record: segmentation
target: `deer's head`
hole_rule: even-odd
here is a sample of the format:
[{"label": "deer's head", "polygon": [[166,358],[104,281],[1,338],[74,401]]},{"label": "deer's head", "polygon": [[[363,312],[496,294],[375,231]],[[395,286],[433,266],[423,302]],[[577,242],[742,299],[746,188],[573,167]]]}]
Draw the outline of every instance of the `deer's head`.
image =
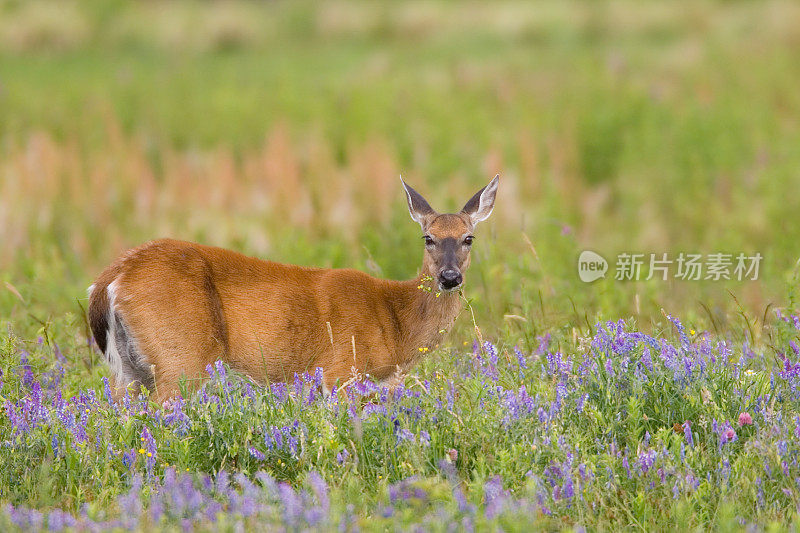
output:
[{"label": "deer's head", "polygon": [[440,214],[433,210],[425,199],[417,192],[403,181],[411,218],[421,225],[425,247],[422,274],[432,277],[436,282],[440,290],[447,292],[458,290],[463,285],[465,271],[469,265],[471,248],[474,237],[473,232],[476,225],[489,217],[493,209],[499,181],[499,175],[493,178],[490,183],[475,194],[464,206],[460,212],[452,214]]}]

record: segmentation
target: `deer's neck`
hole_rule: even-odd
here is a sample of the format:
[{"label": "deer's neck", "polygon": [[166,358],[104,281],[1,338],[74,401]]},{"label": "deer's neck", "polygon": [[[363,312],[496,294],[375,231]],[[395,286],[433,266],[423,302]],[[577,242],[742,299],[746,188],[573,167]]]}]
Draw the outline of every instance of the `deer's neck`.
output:
[{"label": "deer's neck", "polygon": [[398,364],[401,368],[410,366],[418,358],[434,348],[441,340],[445,332],[452,325],[462,308],[459,293],[439,291],[437,285],[428,277],[420,276],[415,279],[397,283],[394,288],[396,293],[392,300],[400,340],[396,356],[399,360]]}]

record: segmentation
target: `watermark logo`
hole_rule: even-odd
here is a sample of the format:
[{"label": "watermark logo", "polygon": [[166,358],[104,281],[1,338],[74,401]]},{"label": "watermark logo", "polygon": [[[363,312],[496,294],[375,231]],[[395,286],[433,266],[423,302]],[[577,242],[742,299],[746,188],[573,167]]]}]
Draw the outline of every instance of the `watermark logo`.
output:
[{"label": "watermark logo", "polygon": [[586,250],[580,254],[578,261],[578,273],[581,281],[589,283],[605,276],[608,269],[608,263],[605,258],[592,251]]},{"label": "watermark logo", "polygon": [[[700,254],[684,253],[672,256],[668,254],[620,253],[616,258],[614,279],[620,281],[637,281],[658,278],[664,281],[670,278],[687,281],[706,280],[718,281],[723,280],[758,280],[759,268],[763,257],[759,252],[753,255],[721,253]],[[608,262],[597,253],[588,250],[581,252],[578,263],[578,275],[583,282],[592,282],[604,276],[608,269]]]}]

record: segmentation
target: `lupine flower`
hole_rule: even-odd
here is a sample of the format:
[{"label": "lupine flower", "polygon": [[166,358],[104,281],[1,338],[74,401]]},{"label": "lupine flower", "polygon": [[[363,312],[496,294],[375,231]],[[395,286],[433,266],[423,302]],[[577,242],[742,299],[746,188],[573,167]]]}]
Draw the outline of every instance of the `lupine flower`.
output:
[{"label": "lupine flower", "polygon": [[257,449],[253,447],[249,447],[248,450],[251,456],[257,460],[260,461],[264,461],[266,458],[264,454]]},{"label": "lupine flower", "polygon": [[484,498],[486,502],[486,509],[485,511],[487,518],[491,519],[502,512],[508,494],[503,488],[502,481],[499,476],[495,476],[484,484]]},{"label": "lupine flower", "polygon": [[312,471],[308,477],[309,483],[322,509],[327,515],[330,505],[327,485],[322,477],[317,473]]},{"label": "lupine flower", "polygon": [[694,444],[693,435],[691,428],[691,424],[688,420],[684,422],[683,427],[684,435],[687,443],[691,448]]},{"label": "lupine flower", "polygon": [[[153,412],[142,396],[113,403],[109,383],[69,399],[48,388],[53,381],[34,374],[29,386],[15,387],[24,378],[21,370],[12,390],[4,391],[8,435],[1,445],[13,452],[41,448],[61,459],[100,452],[132,487],[140,476],[139,504],[147,500],[149,509],[141,509],[130,492],[110,508],[123,510],[121,518],[109,513],[99,526],[88,517],[51,511],[47,516],[22,508],[0,509],[0,522],[56,528],[72,519],[76,530],[140,527],[204,528],[225,516],[232,528],[247,517],[284,520],[280,525],[269,522],[264,527],[329,528],[338,522],[330,514],[328,489],[321,475],[309,473],[304,487],[280,486],[264,473],[255,473],[258,485],[240,474],[210,476],[180,475],[167,466],[159,479],[155,458],[158,451],[162,462],[189,440],[181,437],[213,433],[215,441],[254,458],[238,463],[251,466],[269,458],[286,460],[287,453],[302,458],[281,473],[295,474],[313,464],[320,438],[305,427],[318,427],[318,413],[337,424],[347,408],[363,426],[363,439],[396,439],[397,462],[406,461],[406,454],[445,454],[443,473],[451,482],[458,511],[473,524],[509,513],[521,516],[570,514],[570,505],[593,505],[598,491],[619,491],[631,487],[658,495],[673,490],[677,499],[692,493],[701,484],[736,483],[742,469],[730,469],[743,449],[763,463],[763,483],[755,497],[768,508],[800,487],[795,441],[800,438],[800,420],[791,409],[793,387],[800,387],[800,366],[794,345],[788,344],[766,392],[735,383],[732,395],[767,422],[756,436],[735,428],[738,419],[711,422],[719,447],[697,442],[690,421],[676,425],[682,441],[678,454],[664,443],[661,432],[632,443],[619,433],[625,430],[624,401],[645,382],[689,395],[708,389],[720,370],[729,374],[746,369],[763,372],[762,355],[743,344],[741,360],[730,345],[704,334],[685,344],[630,331],[621,320],[600,324],[589,348],[575,355],[576,372],[568,350],[548,350],[549,339],[535,357],[525,360],[516,348],[511,359],[497,357],[495,344],[483,345],[480,367],[470,357],[455,360],[451,379],[437,378],[391,389],[365,379],[348,388],[349,403],[335,395],[318,402],[321,372],[299,374],[295,383],[271,385],[263,389],[227,376],[225,366],[212,365],[214,383],[189,399],[178,398]],[[470,407],[484,410],[488,421],[501,429],[495,438],[511,435],[517,446],[536,455],[528,465],[530,490],[518,501],[503,489],[504,480],[493,478],[469,498],[482,502],[478,508],[470,504],[455,470],[459,452],[445,448],[438,432],[432,436],[439,450],[410,447],[411,442],[431,447],[430,427],[454,427]],[[593,418],[581,415],[589,398],[598,409],[607,401],[622,403],[621,414],[586,445],[567,425]],[[108,440],[102,423],[111,411],[106,403],[119,410],[120,419],[140,431],[140,443],[132,450],[115,438]],[[254,444],[228,443],[216,424],[241,421],[258,435]],[[415,480],[391,484],[390,495],[399,505],[426,492]],[[423,520],[440,519],[443,526],[462,524],[448,507],[432,500]],[[350,471],[350,451],[339,447],[323,451],[333,472]],[[704,394],[698,417],[708,416],[714,399]],[[393,506],[369,510],[376,516],[400,516]],[[478,400],[468,386],[460,389],[467,378],[482,389]],[[754,423],[749,412],[738,416],[740,427]],[[351,510],[343,519],[348,526],[356,519]],[[694,462],[700,454],[709,453],[711,461]],[[747,447],[730,445],[739,439],[749,439]],[[358,397],[374,393],[365,406]],[[144,442],[152,440],[152,452]]]},{"label": "lupine flower", "polygon": [[347,460],[350,454],[349,453],[346,448],[341,450],[341,451],[337,453],[336,458],[337,463],[341,465],[342,464]]},{"label": "lupine flower", "polygon": [[417,480],[416,476],[412,476],[399,482],[391,484],[388,488],[389,498],[392,503],[405,502],[414,500],[423,501],[428,501],[428,495],[426,490],[416,484]]},{"label": "lupine flower", "polygon": [[514,348],[514,352],[517,358],[517,360],[518,364],[521,369],[527,369],[528,367],[527,362],[525,356],[521,350],[516,346]]},{"label": "lupine flower", "polygon": [[292,527],[297,526],[302,515],[303,505],[302,500],[299,495],[295,492],[289,484],[285,483],[280,483],[278,486],[278,490],[283,507],[284,519],[286,524]]},{"label": "lupine flower", "polygon": [[629,462],[627,455],[622,458],[622,463],[623,467],[626,471],[629,479],[632,478],[632,474]]},{"label": "lupine flower", "polygon": [[780,309],[777,309],[776,312],[778,318],[791,325],[795,327],[795,329],[800,329],[800,316],[795,315],[791,315],[791,314],[787,316],[783,315]]},{"label": "lupine flower", "polygon": [[397,439],[398,443],[406,441],[413,443],[415,442],[416,438],[415,434],[405,428],[401,428],[401,429],[397,431]]},{"label": "lupine flower", "polygon": [[142,503],[140,497],[140,491],[142,487],[142,475],[136,474],[132,480],[129,492],[118,499],[123,518],[126,522],[128,528],[135,529],[142,511]]},{"label": "lupine flower", "polygon": [[177,436],[185,436],[189,431],[191,427],[191,420],[184,410],[186,403],[184,399],[179,395],[173,399],[170,405],[170,410],[164,414],[163,419],[165,425],[173,427]]},{"label": "lupine flower", "polygon": [[586,400],[587,400],[589,396],[587,392],[578,398],[576,405],[576,410],[578,413],[582,413],[584,409]]},{"label": "lupine flower", "polygon": [[736,433],[731,426],[729,422],[725,422],[723,425],[719,425],[715,418],[712,422],[712,428],[713,432],[719,434],[719,441],[718,450],[722,450],[723,446],[728,443],[736,439]]},{"label": "lupine flower", "polygon": [[425,430],[421,430],[419,434],[419,439],[421,444],[426,447],[430,446],[431,438],[429,432]]},{"label": "lupine flower", "polygon": [[107,377],[102,378],[104,396],[106,400],[110,405],[114,406],[115,412],[117,412],[116,402],[112,393],[110,386],[109,381]]},{"label": "lupine flower", "polygon": [[782,457],[788,455],[789,451],[788,450],[788,444],[786,440],[779,440],[776,444],[778,455]]},{"label": "lupine flower", "polygon": [[61,531],[67,528],[75,528],[78,522],[73,516],[59,509],[55,509],[48,514],[47,523],[49,531]]},{"label": "lupine flower", "polygon": [[388,412],[385,405],[381,404],[376,404],[370,403],[365,405],[363,409],[364,418],[368,418],[372,416],[381,415],[387,416]]},{"label": "lupine flower", "polygon": [[144,427],[141,434],[142,449],[140,448],[139,453],[145,457],[145,461],[148,477],[152,476],[154,467],[156,463],[157,446],[155,440],[147,427]]},{"label": "lupine flower", "polygon": [[641,452],[637,461],[642,473],[646,473],[650,471],[653,467],[659,454],[655,450],[649,449]]}]

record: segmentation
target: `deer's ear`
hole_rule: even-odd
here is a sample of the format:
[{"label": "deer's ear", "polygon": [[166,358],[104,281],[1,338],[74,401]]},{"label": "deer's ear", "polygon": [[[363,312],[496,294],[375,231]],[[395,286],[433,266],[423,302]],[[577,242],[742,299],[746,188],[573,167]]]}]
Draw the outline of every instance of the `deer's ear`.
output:
[{"label": "deer's ear", "polygon": [[473,226],[489,217],[492,212],[499,183],[499,174],[492,179],[490,183],[479,191],[466,203],[461,212],[469,216]]},{"label": "deer's ear", "polygon": [[410,215],[412,219],[419,223],[421,227],[425,230],[425,220],[432,215],[437,214],[430,206],[426,200],[415,190],[404,182],[401,177],[401,182],[405,191]]}]

